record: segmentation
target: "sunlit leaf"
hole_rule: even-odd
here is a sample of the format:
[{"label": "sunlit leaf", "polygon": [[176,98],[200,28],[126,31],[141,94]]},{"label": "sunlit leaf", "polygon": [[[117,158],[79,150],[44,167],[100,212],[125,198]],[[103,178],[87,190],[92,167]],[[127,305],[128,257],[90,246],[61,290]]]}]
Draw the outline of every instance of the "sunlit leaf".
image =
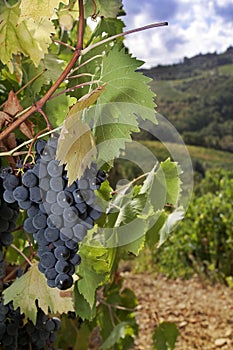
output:
[{"label": "sunlit leaf", "polygon": [[38,270],[37,262],[31,266],[31,268],[23,276],[15,280],[13,284],[4,291],[4,303],[6,304],[13,300],[14,308],[20,307],[21,312],[27,317],[34,323],[36,322],[37,310],[35,302],[37,298],[39,306],[47,315],[49,307],[52,313],[63,313],[68,311],[74,311],[74,307],[72,299],[69,292],[63,293],[59,290],[48,287],[45,276]]}]

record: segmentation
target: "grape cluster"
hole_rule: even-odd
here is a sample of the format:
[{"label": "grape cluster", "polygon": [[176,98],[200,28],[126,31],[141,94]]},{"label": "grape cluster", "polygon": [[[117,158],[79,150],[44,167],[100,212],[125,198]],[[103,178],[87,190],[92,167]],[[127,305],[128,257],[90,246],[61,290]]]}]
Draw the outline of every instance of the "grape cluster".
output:
[{"label": "grape cluster", "polygon": [[[17,203],[7,203],[4,199],[3,195],[5,189],[10,187],[9,183],[6,182],[4,186],[3,185],[3,181],[1,177],[0,178],[0,280],[4,279],[5,273],[5,263],[3,253],[3,247],[7,247],[12,243],[13,239],[12,233],[11,232],[15,229],[16,225],[16,221],[18,214],[19,210]],[[2,171],[0,175],[4,177],[5,175],[4,171]],[[2,288],[2,283],[0,283],[0,291]]]},{"label": "grape cluster", "polygon": [[60,327],[60,319],[56,318],[57,317],[50,318],[37,306],[37,318],[35,326],[29,319],[26,323],[24,319],[24,314],[21,314],[18,307],[15,311],[12,302],[11,302],[6,305],[5,306],[1,300],[0,307],[0,341],[1,349],[8,350],[27,350],[31,349],[35,350],[46,349],[50,348],[52,344],[56,339],[56,332]]},{"label": "grape cluster", "polygon": [[58,135],[54,134],[47,142],[44,140],[39,140],[35,143],[36,157],[36,161],[34,166],[23,174],[21,183],[17,182],[18,178],[12,174],[4,178],[4,183],[8,181],[11,184],[4,193],[4,199],[10,203],[17,202],[20,208],[27,210],[28,217],[24,222],[24,229],[29,233],[33,234],[34,239],[38,244],[38,254],[40,261],[38,266],[40,271],[46,275],[47,283],[50,287],[56,287],[63,290],[70,288],[73,283],[73,275],[75,271],[75,266],[81,263],[81,259],[78,253],[79,245],[86,235],[88,230],[94,226],[94,221],[98,219],[102,213],[102,209],[95,204],[95,195],[94,190],[98,189],[103,181],[107,178],[104,171],[98,170],[94,164],[89,168],[86,169],[83,176],[68,186],[68,182],[67,173],[55,158],[58,140]]}]

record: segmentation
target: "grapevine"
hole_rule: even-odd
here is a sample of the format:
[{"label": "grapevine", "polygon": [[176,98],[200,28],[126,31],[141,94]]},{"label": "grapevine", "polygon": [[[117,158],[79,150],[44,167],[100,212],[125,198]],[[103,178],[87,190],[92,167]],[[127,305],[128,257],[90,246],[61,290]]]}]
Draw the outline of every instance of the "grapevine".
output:
[{"label": "grapevine", "polygon": [[[170,232],[173,225],[183,217],[183,210],[179,201],[181,189],[180,166],[169,159],[159,164],[156,159],[137,177],[133,176],[126,185],[112,188],[110,170],[114,168],[114,160],[123,154],[128,143],[132,142],[132,133],[140,131],[140,120],[147,120],[156,126],[154,95],[148,85],[151,80],[136,70],[143,64],[129,53],[123,42],[124,36],[158,27],[167,26],[167,22],[155,23],[142,27],[123,31],[124,24],[120,17],[124,14],[122,0],[109,0],[107,7],[105,0],[92,1],[74,0],[36,1],[20,0],[11,5],[6,2],[0,4],[0,32],[3,42],[10,43],[0,53],[3,68],[0,84],[6,95],[1,100],[0,122],[1,126],[0,143],[2,162],[0,177],[0,277],[1,281],[0,326],[0,343],[3,349],[34,349],[65,348],[77,349],[77,341],[82,338],[87,349],[94,334],[98,333],[102,349],[128,349],[133,343],[137,328],[134,312],[137,302],[133,292],[123,288],[123,282],[118,270],[119,262],[130,254],[138,255],[146,244],[162,244]],[[92,30],[87,23],[87,18],[97,23]],[[28,34],[30,38],[26,49],[23,44]],[[15,40],[9,41],[8,31]],[[64,335],[72,329],[69,338]]]}]

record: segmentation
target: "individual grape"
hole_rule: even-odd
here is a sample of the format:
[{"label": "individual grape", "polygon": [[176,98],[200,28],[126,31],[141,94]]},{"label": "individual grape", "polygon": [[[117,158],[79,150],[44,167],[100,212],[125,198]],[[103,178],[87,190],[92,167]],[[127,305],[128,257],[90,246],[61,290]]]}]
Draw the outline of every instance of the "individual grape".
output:
[{"label": "individual grape", "polygon": [[64,241],[63,241],[60,239],[57,240],[53,242],[54,247],[64,246]]},{"label": "individual grape", "polygon": [[27,188],[23,186],[18,186],[18,188],[17,186],[13,192],[13,195],[16,201],[24,201],[28,199],[29,195]]},{"label": "individual grape", "polygon": [[77,242],[71,239],[66,241],[65,242],[65,246],[71,250],[75,252],[77,252],[79,247]]},{"label": "individual grape", "polygon": [[61,274],[58,274],[55,280],[55,283],[56,287],[60,289],[61,290],[65,290],[71,287],[73,283],[73,279],[70,275],[63,273],[59,273]]},{"label": "individual grape", "polygon": [[40,140],[42,139],[36,141],[34,146],[36,153],[40,155],[42,154],[45,147],[47,143],[45,140]]},{"label": "individual grape", "polygon": [[59,192],[63,190],[64,186],[64,180],[60,177],[52,177],[50,180],[50,186],[51,190],[55,192]]},{"label": "individual grape", "polygon": [[48,279],[53,280],[54,278],[54,281],[57,275],[56,266],[56,265],[55,263],[55,268],[50,268],[45,270],[45,277]]},{"label": "individual grape", "polygon": [[26,210],[27,210],[31,207],[32,203],[30,200],[26,200],[24,201],[18,201],[18,204],[21,209]]},{"label": "individual grape", "polygon": [[45,252],[45,253],[41,255],[40,264],[41,262],[42,267],[47,268],[51,268],[55,266],[56,260],[56,259],[53,253],[51,252]]},{"label": "individual grape", "polygon": [[63,217],[67,222],[74,223],[77,221],[78,217],[78,212],[77,208],[70,206],[72,207],[65,208],[63,213]]},{"label": "individual grape", "polygon": [[75,266],[80,264],[81,263],[81,259],[80,255],[76,254],[70,259],[69,258],[69,262],[73,265]]},{"label": "individual grape", "polygon": [[74,235],[76,241],[79,242],[83,241],[83,240],[87,234],[87,228],[85,227],[81,224],[77,224],[73,227],[73,231]]},{"label": "individual grape", "polygon": [[38,182],[38,177],[34,174],[32,170],[28,170],[27,173],[26,171],[22,177],[22,181],[23,185],[25,185],[27,187],[32,187],[37,186]]},{"label": "individual grape", "polygon": [[47,246],[49,243],[45,237],[45,230],[43,229],[39,229],[41,230],[38,230],[35,236],[35,240],[37,241],[39,246]]},{"label": "individual grape", "polygon": [[45,178],[40,179],[40,181],[39,185],[40,189],[44,191],[48,191],[50,188],[50,179],[47,177],[43,177]]},{"label": "individual grape", "polygon": [[80,190],[85,190],[89,188],[89,185],[88,180],[84,179],[80,179],[78,182],[78,186]]},{"label": "individual grape", "polygon": [[100,171],[99,169],[97,173],[97,177],[101,182],[101,183],[105,181],[107,179],[106,172],[100,169]]},{"label": "individual grape", "polygon": [[55,228],[51,228],[47,227],[44,232],[44,235],[45,239],[49,242],[53,242],[59,239],[59,230]]},{"label": "individual grape", "polygon": [[87,209],[87,206],[85,202],[81,202],[83,203],[79,203],[75,204],[76,209],[78,209],[78,211],[81,215],[82,214],[86,213]]},{"label": "individual grape", "polygon": [[9,221],[4,219],[1,219],[0,233],[1,233],[8,230],[9,226]]},{"label": "individual grape", "polygon": [[46,194],[46,202],[50,204],[56,203],[57,199],[57,193],[55,191],[51,190],[49,190]]},{"label": "individual grape", "polygon": [[91,205],[94,203],[95,199],[95,195],[93,191],[91,190],[86,190],[84,191],[85,190],[81,191],[82,196],[86,204]]},{"label": "individual grape", "polygon": [[60,177],[62,175],[63,171],[63,167],[59,165],[59,161],[52,159],[48,164],[47,168],[48,172],[48,174],[52,177]]},{"label": "individual grape", "polygon": [[101,184],[100,178],[99,180],[97,177],[95,177],[89,181],[89,186],[91,190],[98,190],[100,188]]},{"label": "individual grape", "polygon": [[9,190],[5,190],[7,191],[4,191],[3,198],[5,202],[10,203],[10,204],[15,202],[15,199],[13,195],[13,191]]},{"label": "individual grape", "polygon": [[62,215],[64,210],[63,208],[59,206],[57,202],[56,202],[52,204],[51,207],[51,213],[57,215]]},{"label": "individual grape", "polygon": [[54,253],[55,257],[60,260],[61,259],[65,260],[69,259],[70,255],[70,252],[68,248],[64,246],[57,246],[59,247],[55,248]]},{"label": "individual grape", "polygon": [[39,206],[40,211],[45,214],[48,214],[48,216],[51,212],[51,204],[46,202],[42,203],[40,203]]},{"label": "individual grape", "polygon": [[38,206],[34,204],[27,210],[27,213],[28,217],[33,217],[40,213],[41,212]]},{"label": "individual grape", "polygon": [[23,226],[26,232],[27,231],[29,233],[33,233],[37,232],[37,228],[35,228],[35,226],[33,224],[33,219],[34,218],[30,217],[26,219],[25,220]]},{"label": "individual grape", "polygon": [[34,216],[32,222],[34,227],[39,230],[40,229],[46,228],[47,224],[47,215],[46,215],[42,213],[38,213],[38,214]]},{"label": "individual grape", "polygon": [[99,219],[102,215],[102,211],[101,208],[100,208],[96,206],[94,208],[90,208],[89,212],[88,210],[88,215],[95,221]]},{"label": "individual grape", "polygon": [[87,216],[83,221],[82,219],[82,223],[87,229],[91,229],[94,225],[94,220],[90,217]]},{"label": "individual grape", "polygon": [[13,241],[13,237],[11,233],[7,232],[3,232],[2,234],[1,232],[0,239],[0,243],[4,246],[8,247]]},{"label": "individual grape", "polygon": [[42,160],[39,164],[39,167],[37,173],[39,170],[39,175],[38,177],[40,182],[42,178],[48,177],[47,167],[46,163],[43,163]]},{"label": "individual grape", "polygon": [[66,191],[73,193],[77,188],[77,184],[78,183],[74,182],[68,187],[66,187]]},{"label": "individual grape", "polygon": [[61,228],[63,223],[62,217],[57,215],[51,214],[50,214],[47,219],[47,224],[49,228]]},{"label": "individual grape", "polygon": [[5,190],[9,190],[12,191],[19,185],[19,181],[18,177],[12,174],[8,174],[4,176],[3,177],[4,181],[3,182],[3,187]]},{"label": "individual grape", "polygon": [[55,269],[57,272],[58,273],[69,273],[70,269],[70,266],[68,262],[64,260],[58,260],[55,265]]},{"label": "individual grape", "polygon": [[68,208],[71,204],[72,206],[73,201],[73,197],[71,193],[66,191],[62,191],[57,194],[57,203],[63,208]]},{"label": "individual grape", "polygon": [[84,198],[83,198],[80,190],[78,189],[74,191],[73,194],[74,199],[75,203],[82,203],[84,202]]},{"label": "individual grape", "polygon": [[35,203],[40,203],[42,201],[41,192],[40,188],[35,186],[36,187],[32,187],[29,189],[30,195],[30,200]]},{"label": "individual grape", "polygon": [[62,241],[66,241],[70,239],[73,239],[74,235],[73,230],[72,228],[64,227],[62,229],[61,227],[60,233],[60,237]]}]

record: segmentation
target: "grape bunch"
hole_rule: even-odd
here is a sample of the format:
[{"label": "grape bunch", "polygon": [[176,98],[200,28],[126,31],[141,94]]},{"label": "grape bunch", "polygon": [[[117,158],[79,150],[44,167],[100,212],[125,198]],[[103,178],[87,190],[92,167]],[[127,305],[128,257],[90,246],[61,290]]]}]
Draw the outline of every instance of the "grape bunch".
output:
[{"label": "grape bunch", "polygon": [[[8,186],[9,189],[9,184],[10,183],[6,182],[4,188],[3,185],[3,181],[1,177],[0,178],[0,280],[4,279],[5,273],[5,264],[3,251],[3,247],[7,247],[11,244],[13,240],[13,236],[11,232],[15,229],[16,225],[16,220],[18,216],[19,209],[17,203],[7,203],[4,199],[3,195],[4,191]],[[2,281],[0,284],[0,291],[2,288]],[[4,176],[4,171],[2,171],[1,176]]]},{"label": "grape bunch", "polygon": [[75,266],[81,263],[81,259],[78,253],[79,245],[86,235],[88,230],[94,226],[94,221],[98,219],[102,214],[101,208],[95,204],[96,197],[94,191],[99,188],[102,182],[106,180],[106,175],[104,171],[98,170],[95,164],[85,170],[84,175],[68,186],[68,182],[67,173],[55,158],[58,140],[58,135],[54,134],[47,142],[44,140],[38,140],[35,144],[36,157],[35,165],[24,172],[21,183],[17,182],[19,178],[12,174],[8,174],[11,178],[5,176],[4,184],[6,180],[12,184],[11,188],[8,187],[4,193],[4,199],[10,203],[18,202],[19,207],[27,211],[27,218],[24,222],[24,229],[29,233],[33,234],[34,239],[38,244],[38,254],[40,261],[38,266],[40,271],[45,274],[48,286],[53,288],[56,287],[62,290],[70,288],[73,283],[73,275],[75,271]]},{"label": "grape bunch", "polygon": [[60,319],[56,318],[57,317],[50,318],[43,312],[44,311],[37,306],[37,318],[35,326],[30,320],[24,320],[24,314],[21,314],[18,307],[15,311],[12,302],[11,302],[6,305],[5,306],[1,300],[0,307],[0,345],[2,345],[1,349],[8,350],[28,350],[32,349],[36,350],[45,349],[49,349],[56,339],[56,332],[60,327]]}]

